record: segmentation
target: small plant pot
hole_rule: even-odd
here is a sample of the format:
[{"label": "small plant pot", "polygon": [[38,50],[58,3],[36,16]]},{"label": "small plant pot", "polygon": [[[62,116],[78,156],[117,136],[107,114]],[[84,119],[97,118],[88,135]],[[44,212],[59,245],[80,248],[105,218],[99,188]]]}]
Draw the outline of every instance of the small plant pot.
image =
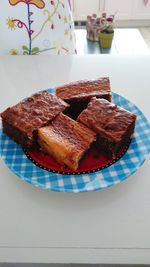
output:
[{"label": "small plant pot", "polygon": [[113,38],[114,34],[115,33],[101,33],[99,34],[99,38],[100,46],[103,48],[111,48]]}]

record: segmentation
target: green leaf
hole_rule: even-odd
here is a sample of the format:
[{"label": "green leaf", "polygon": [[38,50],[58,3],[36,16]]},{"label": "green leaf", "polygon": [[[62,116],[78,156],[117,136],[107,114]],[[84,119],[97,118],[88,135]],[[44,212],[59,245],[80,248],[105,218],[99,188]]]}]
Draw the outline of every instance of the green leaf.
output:
[{"label": "green leaf", "polygon": [[28,47],[24,45],[22,47],[23,50],[28,51],[29,51]]},{"label": "green leaf", "polygon": [[29,52],[28,51],[24,51],[23,54],[24,55],[29,55]]},{"label": "green leaf", "polygon": [[39,52],[41,50],[37,47],[34,47],[32,50],[32,54],[35,54]]}]

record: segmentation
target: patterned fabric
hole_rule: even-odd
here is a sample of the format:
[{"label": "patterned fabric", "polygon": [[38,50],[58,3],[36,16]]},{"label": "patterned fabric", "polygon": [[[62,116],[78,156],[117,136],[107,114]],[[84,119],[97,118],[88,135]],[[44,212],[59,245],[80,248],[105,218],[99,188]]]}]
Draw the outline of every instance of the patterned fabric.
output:
[{"label": "patterned fabric", "polygon": [[[121,182],[131,175],[137,171],[139,167],[143,164],[147,157],[150,152],[150,126],[148,122],[142,112],[133,104],[121,96],[117,94],[113,93],[113,101],[117,104],[136,114],[137,114],[136,130],[134,136],[130,145],[127,151],[121,159],[112,165],[100,171],[97,171],[93,173],[77,175],[67,175],[59,174],[47,171],[37,166],[30,161],[26,156],[23,151],[21,147],[15,143],[9,138],[0,130],[0,153],[4,161],[9,168],[24,181],[25,181],[37,187],[53,191],[66,192],[85,192],[98,190],[112,186]],[[54,92],[51,89],[50,92]]]},{"label": "patterned fabric", "polygon": [[73,54],[76,52],[75,47],[75,41],[74,26],[72,16],[71,8],[69,0],[6,0],[0,2],[0,15],[1,19],[0,24],[0,54],[21,55],[34,55],[42,53],[43,54],[47,53],[50,54]]}]

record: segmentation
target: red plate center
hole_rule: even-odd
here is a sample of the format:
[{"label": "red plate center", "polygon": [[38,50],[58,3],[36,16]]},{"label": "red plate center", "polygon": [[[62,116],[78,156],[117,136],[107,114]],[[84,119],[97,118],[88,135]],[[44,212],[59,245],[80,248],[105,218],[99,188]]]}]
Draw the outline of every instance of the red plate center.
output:
[{"label": "red plate center", "polygon": [[67,166],[62,166],[54,159],[49,155],[44,153],[39,149],[32,150],[28,151],[24,150],[27,156],[33,163],[46,170],[59,173],[68,174],[79,174],[93,172],[103,169],[113,164],[114,163],[123,156],[126,151],[128,147],[123,151],[122,152],[115,160],[111,158],[107,158],[98,148],[94,147],[84,156],[84,158],[80,161],[79,168],[75,171],[70,170]]}]

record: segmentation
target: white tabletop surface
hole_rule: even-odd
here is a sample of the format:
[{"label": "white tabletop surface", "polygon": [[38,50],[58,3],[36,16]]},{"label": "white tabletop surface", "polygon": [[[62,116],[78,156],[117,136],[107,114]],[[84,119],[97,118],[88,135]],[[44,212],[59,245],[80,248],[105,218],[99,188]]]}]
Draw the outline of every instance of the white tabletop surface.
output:
[{"label": "white tabletop surface", "polygon": [[[0,159],[0,262],[65,263],[150,263],[150,159],[149,157],[142,167],[133,175],[122,183],[108,189],[95,192],[74,194],[72,193],[58,193],[46,191],[36,188],[22,181],[9,170]],[[91,56],[46,56],[0,57],[0,113],[7,107],[16,103],[23,98],[37,91],[57,86],[70,81],[86,78],[95,78],[103,76],[109,76],[111,80],[111,86],[112,90],[126,97],[140,108],[150,121],[150,56],[129,57],[131,56],[89,55]]]}]

